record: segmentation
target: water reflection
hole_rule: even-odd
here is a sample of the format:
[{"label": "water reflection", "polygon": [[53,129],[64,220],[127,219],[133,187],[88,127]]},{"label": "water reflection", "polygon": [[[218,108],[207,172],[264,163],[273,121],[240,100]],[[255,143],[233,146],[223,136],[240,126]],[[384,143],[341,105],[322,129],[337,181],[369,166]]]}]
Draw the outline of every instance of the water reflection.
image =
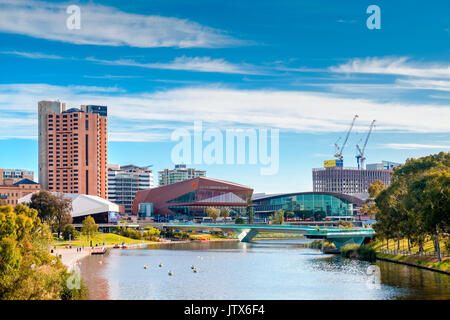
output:
[{"label": "water reflection", "polygon": [[[377,265],[381,272],[381,287],[375,290],[368,285],[369,277],[366,272],[371,263],[344,259],[339,256],[322,254],[317,250],[304,248],[301,240],[261,240],[254,243],[224,242],[201,242],[170,244],[155,244],[143,249],[121,250],[111,250],[108,256],[92,256],[84,260],[83,277],[88,279],[91,299],[284,299],[450,299],[450,289],[449,276],[420,269],[379,261]],[[192,264],[198,269],[197,273],[192,272]],[[168,276],[168,270],[173,271],[173,276]],[[148,265],[148,269],[144,269],[143,265]],[[98,263],[101,258],[103,264]]]}]

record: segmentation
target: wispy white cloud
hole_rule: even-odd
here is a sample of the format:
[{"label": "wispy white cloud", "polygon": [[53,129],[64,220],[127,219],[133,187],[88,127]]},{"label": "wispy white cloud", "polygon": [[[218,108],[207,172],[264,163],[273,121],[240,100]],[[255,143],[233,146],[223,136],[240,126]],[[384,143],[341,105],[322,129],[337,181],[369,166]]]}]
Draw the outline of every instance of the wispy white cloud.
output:
[{"label": "wispy white cloud", "polygon": [[89,3],[78,4],[81,10],[81,29],[70,30],[66,26],[66,21],[69,16],[66,12],[67,7],[74,3],[56,3],[28,0],[1,0],[0,5],[0,32],[20,34],[38,38],[60,41],[76,44],[84,44],[110,46],[126,46],[147,48],[154,47],[178,47],[182,48],[197,47],[203,47],[207,48],[239,45],[246,42],[235,39],[223,31],[204,26],[198,23],[183,19],[153,15],[146,15],[127,13],[111,7]]},{"label": "wispy white cloud", "polygon": [[393,149],[405,150],[422,149],[433,149],[446,150],[446,149],[450,150],[450,144],[445,145],[441,144],[427,144],[407,143],[391,143],[387,144],[384,144],[380,147],[384,148]]},{"label": "wispy white cloud", "polygon": [[336,21],[336,22],[341,23],[345,23],[352,24],[357,22],[358,21],[353,19],[349,20],[343,19],[339,19],[337,20]]},{"label": "wispy white cloud", "polygon": [[375,57],[367,57],[369,58],[362,59],[358,58],[352,59],[346,63],[336,66],[332,66],[328,68],[329,71],[337,73],[350,73],[373,74],[387,74],[409,76],[428,78],[450,78],[450,64],[426,64],[413,62],[407,57],[385,57],[381,58]]},{"label": "wispy white cloud", "polygon": [[182,70],[200,72],[216,72],[223,73],[246,74],[261,74],[261,73],[256,66],[245,64],[235,64],[228,62],[223,59],[213,59],[209,57],[190,57],[183,56],[175,58],[172,62],[166,63],[141,63],[131,59],[109,60],[103,60],[90,57],[85,60],[97,63],[119,66],[130,66],[142,68],[155,69]]},{"label": "wispy white cloud", "polygon": [[46,59],[57,60],[64,59],[64,58],[60,56],[42,53],[36,52],[30,52],[12,51],[2,51],[0,54],[10,55],[14,55],[27,58],[34,59]]},{"label": "wispy white cloud", "polygon": [[398,79],[397,78],[396,83],[405,88],[418,89],[429,90],[446,91],[450,91],[450,81],[446,80],[435,80],[423,79],[419,79],[413,78],[415,79]]},{"label": "wispy white cloud", "polygon": [[[383,103],[362,99],[339,98],[332,94],[297,91],[263,90],[239,90],[217,86],[201,87],[191,87],[153,92],[116,94],[96,89],[90,91],[82,90],[77,86],[63,87],[44,84],[12,84],[0,86],[0,112],[16,112],[16,118],[20,119],[23,114],[32,114],[36,117],[38,100],[59,99],[68,103],[71,107],[89,103],[107,105],[110,122],[109,130],[111,134],[111,139],[132,140],[133,134],[137,140],[158,138],[154,133],[160,134],[159,138],[164,138],[169,130],[144,129],[151,124],[168,124],[179,126],[191,126],[194,120],[203,120],[206,124],[221,128],[233,126],[262,127],[271,127],[293,132],[342,132],[348,130],[348,122],[355,113],[360,115],[354,130],[365,130],[372,119],[377,119],[377,131],[428,133],[450,133],[448,122],[450,118],[450,106],[426,104]],[[11,131],[0,127],[0,137],[9,136]],[[29,125],[28,132],[36,132],[38,127]],[[124,134],[123,125],[130,134]]]}]

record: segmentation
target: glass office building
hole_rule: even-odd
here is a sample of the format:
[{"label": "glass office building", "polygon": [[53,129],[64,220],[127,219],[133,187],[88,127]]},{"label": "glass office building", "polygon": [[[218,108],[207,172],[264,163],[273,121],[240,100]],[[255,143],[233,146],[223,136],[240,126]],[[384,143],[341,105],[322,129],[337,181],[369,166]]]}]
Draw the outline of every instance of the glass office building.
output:
[{"label": "glass office building", "polygon": [[360,199],[352,196],[337,193],[319,192],[305,192],[301,193],[297,193],[270,195],[266,195],[253,199],[253,203],[255,215],[261,217],[267,217],[271,215],[275,212],[281,209],[287,212],[292,211],[296,217],[305,219],[308,218],[321,219],[328,217],[334,218],[355,216],[357,212],[364,202]]}]

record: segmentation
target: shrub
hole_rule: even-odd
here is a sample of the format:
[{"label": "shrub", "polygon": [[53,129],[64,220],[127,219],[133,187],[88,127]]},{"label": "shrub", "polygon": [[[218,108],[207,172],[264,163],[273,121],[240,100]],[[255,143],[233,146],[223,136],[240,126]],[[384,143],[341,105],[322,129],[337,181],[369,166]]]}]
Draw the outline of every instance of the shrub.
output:
[{"label": "shrub", "polygon": [[65,240],[69,240],[69,238],[72,240],[79,238],[80,234],[80,232],[76,230],[74,226],[72,225],[66,225],[63,231],[62,235],[64,239]]},{"label": "shrub", "polygon": [[137,230],[132,228],[120,227],[119,227],[117,231],[117,232],[119,235],[134,239],[139,240],[143,239],[142,238],[142,233]]},{"label": "shrub", "polygon": [[315,240],[308,244],[309,249],[310,248],[317,249],[321,249],[322,247],[323,241],[321,240]]},{"label": "shrub", "polygon": [[159,229],[151,227],[145,227],[144,230],[146,230],[143,234],[143,238],[150,241],[159,241],[159,236],[161,232]]},{"label": "shrub", "polygon": [[237,217],[235,220],[235,224],[244,224],[245,221],[244,220],[242,217]]},{"label": "shrub", "polygon": [[375,249],[371,246],[369,246],[363,245],[365,246],[360,246],[357,250],[358,255],[360,260],[372,262],[376,261],[376,253]]},{"label": "shrub", "polygon": [[371,246],[360,246],[356,244],[348,244],[341,248],[341,255],[346,258],[362,260],[372,262],[376,260],[376,253],[375,249]]},{"label": "shrub", "polygon": [[186,232],[175,232],[174,235],[176,238],[183,239],[188,239],[190,238],[188,233]]}]

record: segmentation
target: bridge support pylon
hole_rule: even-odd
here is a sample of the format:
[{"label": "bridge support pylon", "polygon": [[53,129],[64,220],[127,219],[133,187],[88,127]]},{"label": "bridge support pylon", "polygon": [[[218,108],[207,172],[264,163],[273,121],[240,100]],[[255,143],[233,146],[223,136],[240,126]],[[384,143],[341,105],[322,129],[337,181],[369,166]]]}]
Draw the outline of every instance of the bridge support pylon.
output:
[{"label": "bridge support pylon", "polygon": [[254,229],[247,228],[245,229],[234,229],[238,239],[242,242],[250,242],[258,233],[258,231]]},{"label": "bridge support pylon", "polygon": [[333,243],[338,250],[339,250],[344,246],[347,244],[356,244],[361,245],[363,242],[365,238],[366,237],[348,237],[344,238],[326,238]]}]

